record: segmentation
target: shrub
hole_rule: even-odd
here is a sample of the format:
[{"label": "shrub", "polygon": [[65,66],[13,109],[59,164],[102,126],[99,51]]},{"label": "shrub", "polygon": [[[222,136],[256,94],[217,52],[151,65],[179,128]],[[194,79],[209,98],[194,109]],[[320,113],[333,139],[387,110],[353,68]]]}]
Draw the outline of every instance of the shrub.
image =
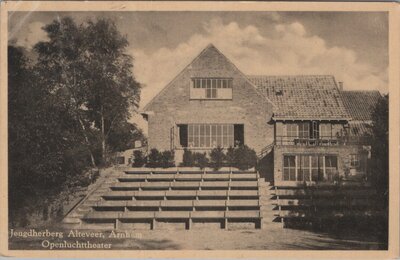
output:
[{"label": "shrub", "polygon": [[223,148],[219,147],[212,149],[212,151],[210,153],[210,167],[212,167],[216,170],[217,170],[223,166],[226,156],[224,153]]},{"label": "shrub", "polygon": [[181,164],[180,165],[184,167],[192,167],[194,166],[194,162],[193,153],[189,150],[185,148],[184,151],[183,156],[183,160]]},{"label": "shrub", "polygon": [[242,170],[246,170],[248,169],[256,166],[258,158],[256,152],[252,149],[245,145],[243,145],[236,148],[235,147],[234,154],[234,162],[232,166],[236,167]]},{"label": "shrub", "polygon": [[164,168],[171,167],[175,166],[174,159],[174,152],[172,151],[165,151],[161,152],[156,149],[151,149],[148,158],[146,166],[149,167],[153,168],[160,167]]},{"label": "shrub", "polygon": [[202,169],[203,169],[208,166],[209,161],[206,155],[206,153],[193,153],[194,166],[199,167]]},{"label": "shrub", "polygon": [[175,166],[174,153],[173,151],[165,151],[161,153],[161,156],[160,167],[166,168],[170,167],[174,167]]},{"label": "shrub", "polygon": [[153,148],[154,149],[151,149],[149,154],[148,156],[148,160],[146,166],[152,168],[159,167],[161,160],[162,155],[157,149]]},{"label": "shrub", "polygon": [[227,149],[226,157],[225,155],[226,162],[228,165],[229,166],[233,167],[235,163],[235,148],[231,146]]},{"label": "shrub", "polygon": [[132,166],[135,167],[141,167],[145,165],[146,161],[147,158],[144,156],[142,151],[138,150],[137,150],[133,152],[133,157],[134,157]]}]

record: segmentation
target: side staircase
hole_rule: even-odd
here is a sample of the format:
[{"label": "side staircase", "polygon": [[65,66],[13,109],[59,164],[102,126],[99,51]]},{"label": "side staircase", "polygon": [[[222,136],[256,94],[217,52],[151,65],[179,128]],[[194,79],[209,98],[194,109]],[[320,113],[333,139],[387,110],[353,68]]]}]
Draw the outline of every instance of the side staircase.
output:
[{"label": "side staircase", "polygon": [[111,174],[90,194],[63,219],[63,226],[70,228],[93,229],[115,229],[119,230],[134,229],[167,229],[220,228],[224,229],[247,228],[281,228],[281,224],[275,222],[275,214],[274,188],[254,171],[245,171],[227,168],[216,171],[211,169],[183,168],[179,167],[166,169],[150,168],[133,168],[115,171]]}]

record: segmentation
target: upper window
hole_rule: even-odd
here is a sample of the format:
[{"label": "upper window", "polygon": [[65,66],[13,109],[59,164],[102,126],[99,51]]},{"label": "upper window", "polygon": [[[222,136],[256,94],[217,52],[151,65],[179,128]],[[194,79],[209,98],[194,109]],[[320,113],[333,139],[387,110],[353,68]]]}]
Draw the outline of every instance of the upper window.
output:
[{"label": "upper window", "polygon": [[193,99],[232,99],[232,84],[233,80],[230,78],[193,78],[191,87],[190,92],[190,98]]},{"label": "upper window", "polygon": [[320,126],[320,138],[323,139],[328,139],[332,138],[332,124],[328,123],[321,123]]}]

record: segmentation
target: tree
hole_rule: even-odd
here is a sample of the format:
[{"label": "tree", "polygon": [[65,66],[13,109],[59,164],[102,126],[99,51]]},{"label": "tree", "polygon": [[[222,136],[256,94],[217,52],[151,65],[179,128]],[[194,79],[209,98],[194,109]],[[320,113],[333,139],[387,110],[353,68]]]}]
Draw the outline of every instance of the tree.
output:
[{"label": "tree", "polygon": [[122,143],[127,143],[135,134],[137,127],[127,121],[137,110],[140,94],[140,85],[135,79],[132,72],[134,59],[125,52],[128,45],[126,37],[121,35],[112,21],[107,19],[100,19],[95,22],[90,20],[78,26],[71,18],[67,17],[55,21],[44,27],[50,41],[38,43],[35,48],[39,55],[38,63],[35,69],[39,72],[41,85],[45,86],[55,93],[61,98],[63,106],[74,116],[80,127],[80,131],[85,141],[87,149],[94,167],[99,163],[107,164],[107,153],[127,149]]},{"label": "tree", "polygon": [[181,166],[186,167],[192,167],[194,166],[194,162],[193,153],[189,150],[186,148],[184,148],[183,159],[181,165]]},{"label": "tree", "polygon": [[134,126],[128,122],[132,112],[135,112],[139,105],[140,89],[140,85],[135,79],[132,72],[133,68],[132,57],[125,53],[128,42],[126,38],[119,33],[115,25],[111,20],[104,19],[100,19],[95,22],[88,21],[87,26],[82,30],[85,36],[85,63],[92,76],[90,78],[90,91],[87,92],[87,104],[89,118],[100,131],[102,154],[102,160],[104,164],[107,160],[107,148],[117,148],[109,145],[109,137],[117,134],[120,139],[120,133],[128,133],[134,130]]},{"label": "tree", "polygon": [[[82,136],[78,134],[79,128],[74,118],[50,88],[39,84],[37,72],[30,66],[31,62],[24,56],[24,49],[8,46],[8,81],[9,85],[8,92],[8,102],[9,152],[9,200],[11,220],[18,221],[18,217],[26,216],[30,210],[39,209],[45,206],[45,200],[52,200],[59,190],[84,170],[88,163],[87,158],[82,150]],[[22,214],[15,214],[22,211]]]},{"label": "tree", "polygon": [[242,145],[234,149],[234,157],[235,159],[234,166],[240,169],[241,170],[246,170],[250,168],[255,167],[257,163],[257,156],[256,152],[252,149],[245,145]]},{"label": "tree", "polygon": [[371,172],[370,176],[373,184],[376,188],[378,192],[387,202],[389,189],[388,185],[389,175],[389,146],[388,142],[389,138],[389,109],[388,105],[389,101],[389,96],[385,94],[378,102],[375,108],[372,116],[371,139]]}]

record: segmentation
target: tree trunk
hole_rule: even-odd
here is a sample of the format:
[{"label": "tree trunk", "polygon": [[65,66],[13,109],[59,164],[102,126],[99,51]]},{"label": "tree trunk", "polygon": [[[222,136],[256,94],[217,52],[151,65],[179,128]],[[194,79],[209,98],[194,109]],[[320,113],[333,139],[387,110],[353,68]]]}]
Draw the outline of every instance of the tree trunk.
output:
[{"label": "tree trunk", "polygon": [[88,138],[86,134],[86,128],[78,114],[78,119],[81,126],[84,138],[86,143],[87,143],[89,152],[90,154],[91,162],[93,167],[95,168],[97,167],[95,161],[93,154],[90,148],[88,147],[90,147],[90,143]]},{"label": "tree trunk", "polygon": [[105,165],[107,160],[106,151],[106,141],[104,119],[104,115],[103,106],[101,106],[101,129],[102,147],[102,161],[103,165]]}]

